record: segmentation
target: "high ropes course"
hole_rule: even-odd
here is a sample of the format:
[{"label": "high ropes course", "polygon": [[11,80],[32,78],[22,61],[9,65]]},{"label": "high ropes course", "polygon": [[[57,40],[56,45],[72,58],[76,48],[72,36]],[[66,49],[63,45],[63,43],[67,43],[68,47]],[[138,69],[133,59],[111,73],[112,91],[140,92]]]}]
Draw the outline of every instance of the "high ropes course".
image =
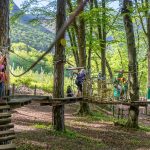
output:
[{"label": "high ropes course", "polygon": [[[131,106],[132,105],[143,106],[147,106],[147,104],[150,104],[150,101],[134,101],[134,102],[130,100],[128,94],[128,90],[124,90],[124,92],[119,93],[116,89],[117,84],[114,82],[106,80],[99,78],[91,78],[87,76],[86,77],[83,83],[83,92],[81,96],[79,97],[54,98],[50,96],[46,96],[24,95],[17,95],[3,96],[4,102],[3,100],[0,104],[0,150],[15,150],[16,148],[14,144],[12,144],[12,140],[15,138],[15,134],[13,130],[11,129],[15,126],[11,123],[11,116],[10,109],[12,108],[21,107],[32,102],[40,103],[43,107],[43,105],[48,105],[52,106],[68,104],[72,103],[81,102],[92,103],[98,105],[106,104],[111,105],[121,105],[119,104]],[[89,0],[84,0],[73,13],[72,13],[59,31],[54,40],[51,44],[47,51],[45,52],[33,63],[31,65],[26,71],[18,75],[14,75],[9,68],[9,72],[15,77],[20,77],[24,75],[28,72],[34,67],[48,54],[52,51],[52,49],[58,40],[61,40],[61,38],[64,33],[69,26],[75,19],[75,17],[79,15],[83,8]],[[114,24],[120,12],[120,9],[114,20],[112,24]],[[9,47],[3,47],[4,51],[6,49],[10,52],[14,53],[13,51],[9,50]],[[119,82],[123,82],[121,83],[122,85],[124,81],[120,81],[124,78],[121,77]],[[61,61],[66,62],[66,60],[58,60],[56,61]],[[75,68],[78,69],[82,69],[80,68]],[[110,28],[108,31],[109,32]]]}]

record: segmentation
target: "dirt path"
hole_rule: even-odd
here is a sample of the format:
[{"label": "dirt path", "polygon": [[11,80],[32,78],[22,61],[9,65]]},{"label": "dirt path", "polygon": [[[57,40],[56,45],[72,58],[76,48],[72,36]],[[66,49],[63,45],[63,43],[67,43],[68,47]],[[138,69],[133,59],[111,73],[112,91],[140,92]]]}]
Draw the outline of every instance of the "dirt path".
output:
[{"label": "dirt path", "polygon": [[[72,115],[77,109],[78,105],[68,105],[65,109],[65,120],[67,132],[63,134],[58,133],[53,131],[50,126],[52,117],[51,110],[51,106],[40,106],[36,104],[33,104],[17,109],[13,112],[12,119],[15,125],[15,129],[17,137],[15,141],[18,147],[18,150],[99,150],[103,149],[118,150],[150,150],[150,132],[142,131],[138,130],[138,131],[129,130],[119,127],[115,127],[111,121],[108,121],[105,116],[101,118],[101,117],[97,116],[89,117],[77,117]],[[146,116],[142,121],[146,120],[146,125],[149,126],[150,124],[150,118]]]}]

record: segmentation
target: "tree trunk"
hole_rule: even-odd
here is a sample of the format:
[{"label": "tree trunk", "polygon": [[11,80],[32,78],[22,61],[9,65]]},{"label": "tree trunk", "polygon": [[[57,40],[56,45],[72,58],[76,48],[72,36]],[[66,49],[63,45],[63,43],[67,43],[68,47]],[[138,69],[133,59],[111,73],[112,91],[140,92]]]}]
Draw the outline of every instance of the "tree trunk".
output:
[{"label": "tree trunk", "polygon": [[[64,67],[65,53],[65,49],[63,45],[62,46],[60,41],[59,40],[56,44],[55,48],[54,65],[54,86],[53,97],[56,98],[63,98],[64,96]],[[59,131],[63,131],[65,130],[64,117],[64,105],[60,105],[58,106],[53,106],[52,112],[53,114],[53,125],[54,129]],[[56,23],[56,35],[64,23],[65,21],[66,16],[65,13],[65,7],[66,5],[65,0],[58,0],[57,2],[57,6]],[[64,35],[60,38],[63,39],[65,38],[65,32]]]},{"label": "tree trunk", "polygon": [[[147,18],[147,33],[148,47],[147,55],[148,65],[148,87],[147,98],[150,99],[150,19],[149,4],[149,0],[145,0],[145,2],[147,10],[146,9],[145,14]],[[144,4],[144,2],[141,3]]]},{"label": "tree trunk", "polygon": [[7,96],[9,93],[9,68],[8,70],[9,59],[8,50],[10,46],[9,31],[9,0],[0,0],[0,50],[4,56],[5,54],[6,56],[7,62],[6,71],[8,78],[7,85],[5,85],[5,90]]},{"label": "tree trunk", "polygon": [[[113,80],[113,75],[112,70],[107,59],[106,60],[106,66],[111,80]],[[101,59],[101,57],[96,51],[96,55]]]},{"label": "tree trunk", "polygon": [[[90,38],[89,43],[88,55],[88,59],[87,68],[89,77],[91,77],[91,61],[92,47],[93,37],[93,33],[92,20],[89,21],[90,28],[90,32],[89,30],[90,34],[89,36],[90,36],[89,40]],[[93,0],[91,0],[90,7],[90,12],[93,8]]]},{"label": "tree trunk", "polygon": [[106,11],[105,13],[106,9],[105,11],[106,5],[105,7],[106,3],[105,5],[105,0],[102,0],[102,11],[103,9],[102,18],[102,33],[103,37],[102,35],[101,48],[101,56],[102,62],[101,60],[102,73],[102,77],[106,77]]},{"label": "tree trunk", "polygon": [[[130,0],[124,0],[123,3],[123,9],[122,9],[124,24],[126,33],[127,43],[128,51],[129,69],[129,76],[130,96],[131,101],[138,101],[139,99],[139,94],[138,77],[138,71],[136,51],[135,43],[135,39],[134,34],[133,25],[131,17],[131,12],[130,12],[132,5],[132,1]],[[138,123],[139,107],[134,105],[129,107],[129,115],[127,123],[127,127],[136,128],[138,127]]]},{"label": "tree trunk", "polygon": [[150,99],[150,14],[148,14],[147,25],[147,31],[148,45],[148,53],[147,51],[148,57],[148,89],[147,98]]},{"label": "tree trunk", "polygon": [[[80,67],[86,67],[86,49],[85,34],[85,22],[83,16],[79,16],[79,20],[77,21],[79,21],[78,28],[78,38],[79,54],[79,63]],[[80,104],[80,108],[78,113],[81,115],[86,115],[90,113],[90,111],[88,103],[82,102]],[[78,5],[80,5],[80,3],[84,0],[78,0],[77,3],[78,1]],[[84,93],[84,89],[83,92],[83,96],[85,96]],[[82,9],[82,11],[81,14],[83,11]]]},{"label": "tree trunk", "polygon": [[74,30],[75,29],[68,29],[68,33],[70,41],[71,47],[72,47],[72,51],[76,64],[77,68],[79,65],[79,61],[78,48],[75,35]]}]

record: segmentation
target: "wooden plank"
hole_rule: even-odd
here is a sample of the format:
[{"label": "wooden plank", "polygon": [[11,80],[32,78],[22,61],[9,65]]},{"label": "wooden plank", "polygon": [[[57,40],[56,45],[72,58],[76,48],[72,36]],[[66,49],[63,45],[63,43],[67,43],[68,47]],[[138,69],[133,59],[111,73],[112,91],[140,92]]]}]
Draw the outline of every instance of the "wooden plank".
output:
[{"label": "wooden plank", "polygon": [[15,144],[8,144],[4,145],[0,145],[0,150],[16,150],[16,148]]},{"label": "wooden plank", "polygon": [[8,105],[3,105],[5,106],[0,106],[0,112],[3,112],[7,110],[10,110],[10,106]]},{"label": "wooden plank", "polygon": [[8,135],[14,135],[15,134],[14,130],[8,130],[4,131],[0,131],[0,137],[1,137]]},{"label": "wooden plank", "polygon": [[54,98],[50,100],[52,101],[49,101],[45,102],[45,101],[40,103],[41,106],[51,105],[49,106],[61,105],[74,103],[82,101],[83,97],[67,97],[63,98]]},{"label": "wooden plank", "polygon": [[7,112],[9,113],[0,113],[0,119],[3,118],[11,117],[11,113]]},{"label": "wooden plank", "polygon": [[3,118],[5,119],[0,119],[0,125],[2,125],[6,124],[11,123],[11,118]]},{"label": "wooden plank", "polygon": [[0,137],[0,142],[9,141],[15,139],[15,135],[8,135],[10,136]]},{"label": "wooden plank", "polygon": [[8,105],[6,100],[2,100],[0,103],[0,106]]},{"label": "wooden plank", "polygon": [[12,98],[10,99],[16,98],[14,99],[21,98],[33,98],[38,99],[39,98],[43,98],[47,99],[48,98],[52,98],[52,96],[42,96],[38,95],[40,96],[36,95],[37,96],[33,95],[13,95],[15,96],[12,95],[10,96],[4,96],[4,98]]},{"label": "wooden plank", "polygon": [[83,67],[75,67],[71,68],[67,68],[66,70],[75,70],[86,69]]},{"label": "wooden plank", "polygon": [[14,128],[14,125],[12,124],[8,124],[4,125],[0,125],[0,130],[6,130],[7,129]]}]

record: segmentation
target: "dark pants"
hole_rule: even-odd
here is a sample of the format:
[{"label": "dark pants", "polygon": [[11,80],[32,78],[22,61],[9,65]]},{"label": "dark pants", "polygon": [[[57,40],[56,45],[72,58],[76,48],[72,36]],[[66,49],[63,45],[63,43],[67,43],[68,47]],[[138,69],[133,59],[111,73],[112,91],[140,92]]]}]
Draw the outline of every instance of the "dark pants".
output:
[{"label": "dark pants", "polygon": [[1,98],[4,94],[4,83],[2,81],[0,84],[0,96]]},{"label": "dark pants", "polygon": [[77,86],[79,91],[82,92],[82,83],[80,81],[76,80],[76,82],[75,82]]}]

